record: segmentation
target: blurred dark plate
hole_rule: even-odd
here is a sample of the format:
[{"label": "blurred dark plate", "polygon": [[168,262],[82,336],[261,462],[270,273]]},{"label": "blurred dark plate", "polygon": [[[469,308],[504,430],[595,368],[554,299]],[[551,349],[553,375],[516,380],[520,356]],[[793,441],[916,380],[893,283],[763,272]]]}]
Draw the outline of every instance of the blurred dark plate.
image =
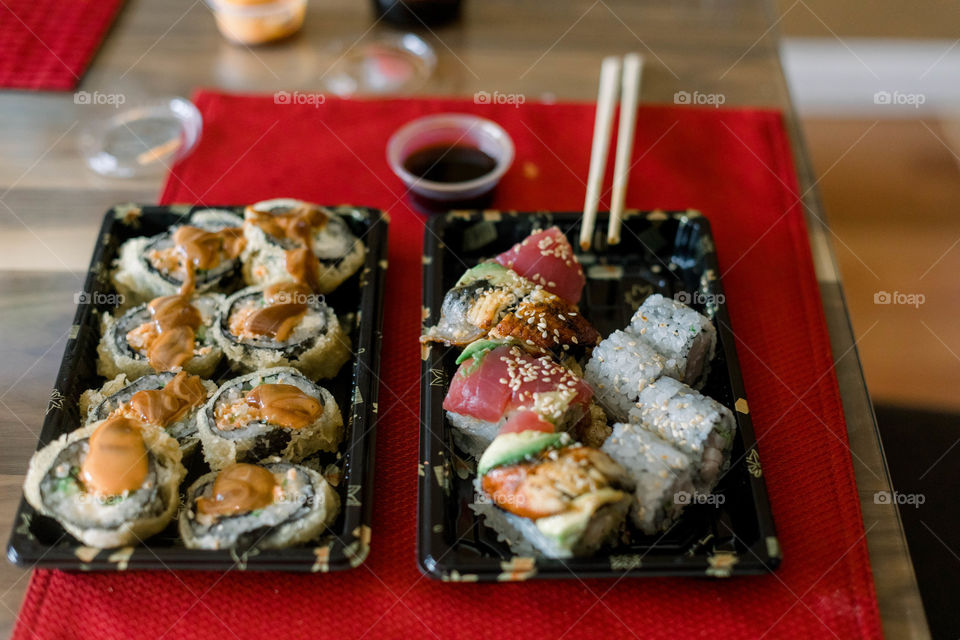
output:
[{"label": "blurred dark plate", "polygon": [[[739,425],[732,452],[732,464],[713,494],[723,497],[720,505],[702,504],[688,506],[679,520],[661,536],[646,536],[631,529],[631,542],[603,550],[593,557],[564,560],[518,557],[467,506],[474,501],[474,466],[467,455],[455,448],[442,406],[460,349],[434,346],[424,350],[422,366],[418,522],[418,560],[421,570],[433,578],[454,581],[522,580],[533,577],[552,578],[618,577],[627,572],[637,576],[726,576],[767,573],[779,566],[780,553],[745,395],[708,221],[697,211],[629,213],[623,222],[622,243],[608,248],[600,232],[594,242],[597,252],[578,255],[588,279],[580,310],[604,336],[627,325],[634,311],[649,294],[660,293],[687,303],[715,320],[719,344],[703,393],[730,407]],[[424,264],[424,326],[436,324],[443,297],[467,268],[510,248],[533,231],[555,225],[564,231],[573,246],[578,246],[581,213],[483,212],[455,212],[433,218],[425,235]],[[607,230],[607,214],[599,214],[596,229]]]},{"label": "blurred dark plate", "polygon": [[[368,248],[364,267],[325,298],[349,331],[355,354],[335,379],[319,382],[333,394],[344,416],[346,432],[337,454],[318,454],[309,460],[321,469],[339,467],[340,514],[325,536],[309,546],[275,550],[194,550],[183,547],[174,520],[166,529],[137,546],[103,550],[83,546],[52,519],[39,514],[22,498],[6,553],[10,561],[20,566],[88,570],[156,569],[312,571],[344,570],[360,565],[369,553],[372,494],[375,409],[379,387],[378,376],[384,282],[386,268],[388,219],[378,210],[361,207],[342,207],[345,221]],[[83,291],[91,303],[79,304],[41,431],[38,449],[82,424],[77,401],[84,390],[101,387],[105,380],[96,373],[100,313],[110,311],[114,291],[109,279],[109,270],[121,244],[132,237],[158,234],[198,209],[212,208],[230,210],[242,216],[243,206],[214,207],[123,205],[106,212]],[[180,491],[208,470],[200,451],[184,462],[188,472]],[[218,384],[238,374],[224,361],[212,377]]]}]

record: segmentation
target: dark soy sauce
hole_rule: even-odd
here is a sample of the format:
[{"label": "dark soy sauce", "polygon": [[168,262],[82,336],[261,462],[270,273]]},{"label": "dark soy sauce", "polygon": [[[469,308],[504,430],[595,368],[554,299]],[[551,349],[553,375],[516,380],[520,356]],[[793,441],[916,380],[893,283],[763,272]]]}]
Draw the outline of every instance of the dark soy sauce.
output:
[{"label": "dark soy sauce", "polygon": [[436,144],[417,150],[405,159],[403,168],[417,177],[434,182],[453,183],[469,181],[483,176],[494,170],[496,162],[492,157],[476,147],[462,145]]},{"label": "dark soy sauce", "polygon": [[[424,180],[441,183],[457,183],[469,181],[482,177],[492,172],[496,167],[497,163],[495,159],[478,148],[467,145],[443,143],[428,146],[413,152],[404,160],[403,167],[410,173]],[[421,195],[413,191],[409,191],[409,197],[414,206],[424,212],[433,213],[456,209],[486,208],[492,201],[493,184],[489,191],[468,198],[453,200],[438,200]]]}]

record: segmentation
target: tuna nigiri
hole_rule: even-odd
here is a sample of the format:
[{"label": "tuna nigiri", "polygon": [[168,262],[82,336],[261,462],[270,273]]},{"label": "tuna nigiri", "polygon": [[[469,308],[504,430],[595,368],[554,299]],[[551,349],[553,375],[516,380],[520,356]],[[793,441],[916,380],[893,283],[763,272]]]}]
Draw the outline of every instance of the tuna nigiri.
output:
[{"label": "tuna nigiri", "polygon": [[572,304],[578,304],[586,280],[582,268],[574,255],[573,249],[561,230],[555,226],[545,230],[534,233],[507,251],[495,257],[494,261],[514,271],[521,276],[541,286]]}]

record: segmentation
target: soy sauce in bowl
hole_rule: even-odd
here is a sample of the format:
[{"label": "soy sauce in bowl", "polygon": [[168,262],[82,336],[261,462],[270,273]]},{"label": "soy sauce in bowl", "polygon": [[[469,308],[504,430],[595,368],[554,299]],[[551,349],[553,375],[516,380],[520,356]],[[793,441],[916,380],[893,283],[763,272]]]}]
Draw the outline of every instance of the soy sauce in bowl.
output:
[{"label": "soy sauce in bowl", "polygon": [[428,146],[413,152],[404,160],[403,167],[412,174],[420,178],[434,182],[453,183],[469,181],[479,178],[493,171],[497,164],[495,159],[478,148],[461,144],[448,145],[443,143]]},{"label": "soy sauce in bowl", "polygon": [[514,154],[513,144],[508,135],[500,126],[489,120],[466,114],[441,114],[418,119],[404,126],[391,137],[387,147],[387,159],[392,169],[405,183],[410,202],[418,210],[425,213],[436,213],[456,209],[487,208],[492,201],[494,189],[512,162]]}]

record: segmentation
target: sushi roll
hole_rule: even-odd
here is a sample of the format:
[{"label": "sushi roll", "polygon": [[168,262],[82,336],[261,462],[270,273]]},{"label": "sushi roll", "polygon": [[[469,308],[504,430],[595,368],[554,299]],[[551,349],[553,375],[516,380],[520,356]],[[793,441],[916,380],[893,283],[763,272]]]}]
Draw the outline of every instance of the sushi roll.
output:
[{"label": "sushi roll", "polygon": [[618,421],[627,421],[629,412],[635,405],[641,390],[661,377],[676,372],[665,358],[644,342],[635,336],[621,331],[615,331],[595,348],[590,359],[585,366],[585,377],[592,387],[599,403],[610,417]]},{"label": "sushi roll", "polygon": [[320,473],[306,467],[272,458],[256,464],[238,463],[200,477],[186,492],[185,507],[179,518],[179,530],[185,546],[192,549],[261,548],[283,548],[313,540],[334,521],[339,511],[340,498]]},{"label": "sushi roll", "polygon": [[626,469],[636,485],[629,515],[634,525],[645,534],[652,535],[669,527],[679,516],[685,505],[684,501],[676,499],[677,494],[683,492],[691,494],[695,491],[693,475],[694,463],[690,456],[641,426],[627,423],[616,423],[613,428],[613,432],[600,449]]},{"label": "sushi roll", "polygon": [[454,440],[459,447],[470,455],[478,456],[507,423],[512,423],[516,431],[530,424],[545,424],[552,431],[564,431],[574,428],[583,420],[591,421],[593,417],[590,408],[593,394],[588,385],[574,373],[548,356],[533,356],[515,345],[504,345],[490,341],[479,341],[466,348],[458,360],[460,365],[451,382],[443,407],[454,430]]},{"label": "sushi roll", "polygon": [[442,304],[440,322],[435,326],[427,329],[421,338],[421,342],[438,342],[448,345],[462,346],[484,337],[501,319],[507,311],[537,286],[496,262],[484,262],[467,270],[459,279],[453,288],[446,293]]},{"label": "sushi roll", "polygon": [[318,451],[335,451],[343,436],[343,420],[339,407],[330,392],[312,382],[292,368],[274,368],[242,376],[225,382],[206,404],[198,417],[198,431],[205,459],[212,470],[219,470],[235,462],[250,462],[276,455],[289,462],[298,462]]},{"label": "sushi roll", "polygon": [[247,242],[243,258],[243,273],[245,282],[250,285],[260,285],[283,281],[291,281],[306,285],[315,293],[330,293],[360,268],[365,260],[365,245],[353,235],[343,218],[333,210],[295,199],[282,198],[259,202],[246,208],[243,232]]},{"label": "sushi roll", "polygon": [[530,431],[499,435],[479,459],[476,486],[479,498],[473,510],[484,516],[484,523],[498,532],[515,553],[523,553],[530,547],[549,558],[567,558],[592,554],[606,543],[615,541],[622,528],[632,501],[633,481],[622,467],[602,451],[572,442],[567,434]]},{"label": "sushi roll", "polygon": [[552,354],[560,358],[567,356],[581,357],[599,343],[600,335],[575,307],[558,296],[538,287],[521,300],[518,305],[505,315],[489,334],[490,339],[514,342],[529,351],[540,354]]},{"label": "sushi roll", "polygon": [[351,355],[349,337],[343,331],[335,313],[324,301],[322,297],[313,294],[302,285],[284,282],[262,287],[249,287],[233,294],[222,303],[213,330],[216,342],[233,365],[243,371],[252,371],[279,366],[293,366],[312,379],[334,377]]},{"label": "sushi roll", "polygon": [[716,350],[716,331],[711,321],[693,309],[677,301],[656,294],[648,297],[634,315],[627,331],[645,342],[667,360],[669,370],[676,372],[672,376],[689,385],[695,386],[704,379]]},{"label": "sushi roll", "polygon": [[115,415],[119,415],[163,428],[178,441],[185,458],[195,450],[199,442],[197,434],[197,417],[200,410],[218,388],[214,383],[182,371],[178,373],[166,372],[144,376],[131,383],[123,373],[111,380],[98,390],[88,390],[81,395],[80,402],[81,413],[86,415],[86,425],[101,421]]},{"label": "sushi roll", "polygon": [[164,529],[174,516],[179,505],[179,486],[185,474],[178,442],[161,428],[119,416],[85,426],[62,436],[36,453],[31,460],[24,483],[25,498],[41,514],[55,519],[72,535],[85,545],[101,548],[134,545]]},{"label": "sushi roll", "polygon": [[212,328],[223,296],[219,294],[206,294],[190,298],[178,295],[160,297],[131,309],[118,318],[106,312],[101,320],[102,336],[97,350],[98,356],[97,372],[109,380],[123,373],[130,381],[157,372],[182,370],[206,378],[210,377],[223,355],[214,338]]},{"label": "sushi roll", "polygon": [[555,226],[532,234],[509,250],[495,257],[494,261],[512,270],[522,277],[540,286],[562,298],[572,305],[576,305],[579,301],[586,281],[582,267],[575,257],[573,248],[561,230]]},{"label": "sushi roll", "polygon": [[694,461],[698,489],[709,491],[713,488],[729,462],[728,456],[736,429],[736,421],[730,410],[718,402],[672,378],[662,378],[642,389],[639,395],[637,405],[629,413],[629,421],[640,425],[659,436],[675,447],[691,456]]},{"label": "sushi roll", "polygon": [[226,210],[206,209],[193,213],[186,224],[175,226],[166,232],[152,237],[138,237],[127,241],[121,246],[112,276],[114,287],[132,304],[149,301],[154,298],[179,293],[203,292],[226,288],[239,273],[240,255],[246,243],[242,230],[243,218]]}]

